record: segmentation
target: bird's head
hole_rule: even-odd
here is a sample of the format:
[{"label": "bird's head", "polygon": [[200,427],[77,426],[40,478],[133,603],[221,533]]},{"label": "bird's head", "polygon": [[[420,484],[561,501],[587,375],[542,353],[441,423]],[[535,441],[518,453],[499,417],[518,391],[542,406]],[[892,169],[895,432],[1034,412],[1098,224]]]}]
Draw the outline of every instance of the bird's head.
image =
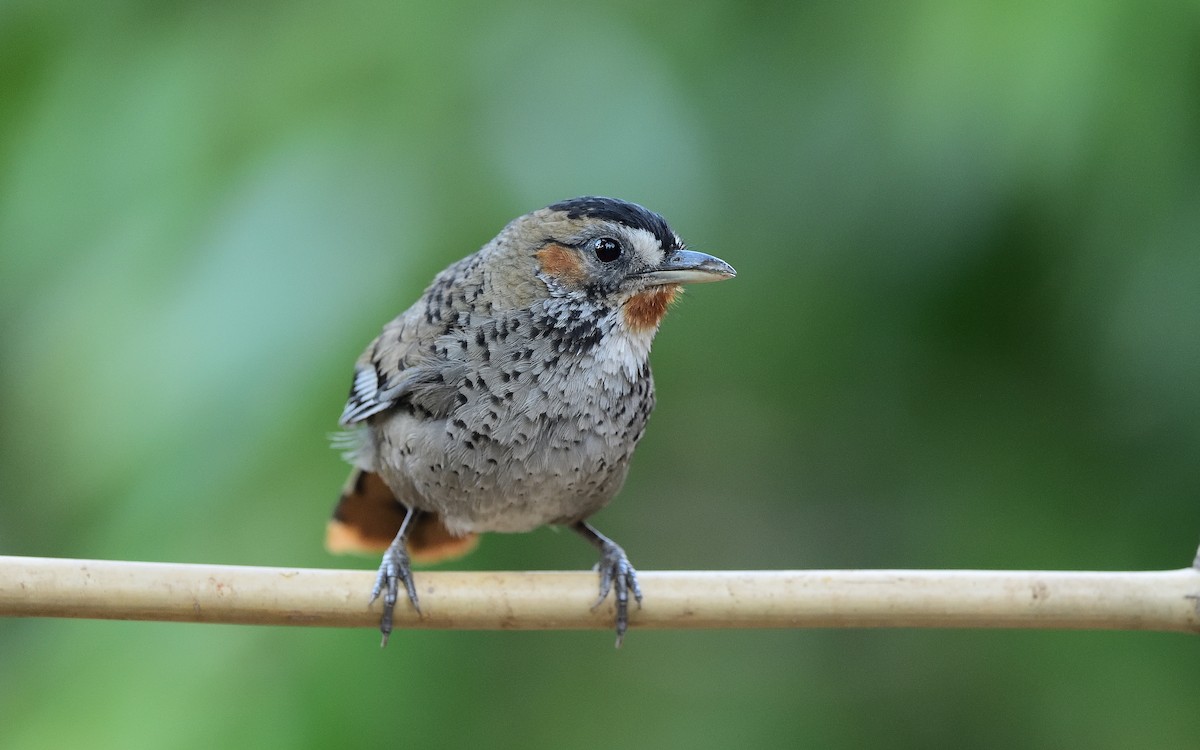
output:
[{"label": "bird's head", "polygon": [[682,284],[717,281],[735,276],[735,270],[720,258],[689,250],[661,216],[636,204],[605,197],[582,197],[559,202],[516,219],[508,229],[512,249],[519,248],[550,296],[621,309],[629,329],[655,329]]}]

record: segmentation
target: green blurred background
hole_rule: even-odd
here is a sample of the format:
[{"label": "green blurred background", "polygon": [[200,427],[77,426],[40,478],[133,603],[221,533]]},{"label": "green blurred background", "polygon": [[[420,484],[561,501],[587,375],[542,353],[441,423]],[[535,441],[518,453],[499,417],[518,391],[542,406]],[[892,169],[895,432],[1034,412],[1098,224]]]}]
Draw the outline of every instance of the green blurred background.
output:
[{"label": "green blurred background", "polygon": [[[740,271],[736,281],[691,290],[666,321],[653,353],[660,403],[621,497],[596,519],[643,570],[874,567],[1161,569],[1188,565],[1200,535],[1200,9],[1194,3],[1096,2],[763,4],[695,0],[667,3],[475,3],[437,8],[387,3],[3,3],[0,23],[0,554],[373,569],[375,560],[325,554],[322,528],[347,469],[325,442],[341,409],[353,360],[382,323],[410,303],[439,268],[477,248],[513,216],[565,197],[596,192],[638,201],[664,214],[693,247],[721,255]],[[403,632],[381,653],[371,631],[36,620],[0,622],[0,747],[701,747],[1194,748],[1200,734],[1198,641],[1168,634],[955,631],[637,632],[616,652],[609,633]],[[490,536],[459,569],[586,569],[595,556],[573,535]]]}]

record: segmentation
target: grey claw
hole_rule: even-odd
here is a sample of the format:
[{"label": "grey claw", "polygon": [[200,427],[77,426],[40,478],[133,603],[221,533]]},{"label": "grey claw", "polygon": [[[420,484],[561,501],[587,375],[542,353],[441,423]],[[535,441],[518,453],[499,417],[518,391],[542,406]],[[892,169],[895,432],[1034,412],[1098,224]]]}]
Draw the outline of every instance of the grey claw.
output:
[{"label": "grey claw", "polygon": [[608,542],[601,547],[601,559],[598,565],[600,578],[599,587],[599,596],[592,609],[599,607],[607,598],[610,592],[615,592],[616,606],[616,640],[615,647],[620,647],[628,627],[629,594],[632,592],[639,609],[642,603],[642,593],[637,580],[636,571],[630,563],[623,549],[614,543]]},{"label": "grey claw", "polygon": [[371,595],[370,604],[374,603],[383,592],[383,610],[380,623],[380,630],[382,635],[381,648],[386,646],[393,627],[394,610],[398,597],[398,582],[403,581],[410,602],[417,613],[421,613],[418,597],[412,576],[406,551],[402,544],[392,544],[384,554]]}]

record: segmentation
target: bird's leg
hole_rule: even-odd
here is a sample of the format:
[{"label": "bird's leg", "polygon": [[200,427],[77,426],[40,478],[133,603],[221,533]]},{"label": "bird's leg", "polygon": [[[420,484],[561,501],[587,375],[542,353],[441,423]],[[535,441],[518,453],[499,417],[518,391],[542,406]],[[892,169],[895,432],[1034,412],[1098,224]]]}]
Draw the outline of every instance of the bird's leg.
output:
[{"label": "bird's leg", "polygon": [[623,549],[617,544],[602,534],[585,521],[578,521],[570,527],[590,542],[600,550],[600,560],[598,564],[600,579],[600,593],[593,609],[603,603],[611,590],[615,590],[616,606],[616,647],[620,647],[628,625],[628,616],[629,594],[632,593],[640,609],[643,597],[637,580],[636,571],[630,563]]},{"label": "bird's leg", "polygon": [[393,615],[398,596],[398,582],[403,581],[409,600],[419,615],[420,609],[417,593],[413,582],[409,558],[406,548],[406,537],[411,523],[421,512],[410,507],[395,538],[384,553],[372,592],[370,603],[373,604],[384,592],[384,606],[380,626],[382,637],[381,647],[386,646],[392,629]]}]

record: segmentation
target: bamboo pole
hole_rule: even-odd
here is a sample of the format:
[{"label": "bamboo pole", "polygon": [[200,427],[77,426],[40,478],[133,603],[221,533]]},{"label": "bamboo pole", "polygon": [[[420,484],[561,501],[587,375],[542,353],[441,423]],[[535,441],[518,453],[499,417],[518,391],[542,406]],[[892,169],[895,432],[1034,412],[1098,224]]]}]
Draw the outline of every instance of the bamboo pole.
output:
[{"label": "bamboo pole", "polygon": [[[1200,568],[1142,572],[839,570],[639,573],[646,605],[630,613],[631,627],[655,629],[868,627],[1119,629],[1200,633]],[[0,616],[85,618],[336,627],[375,627],[380,605],[366,605],[375,572],[0,556]],[[592,611],[598,580],[593,572],[416,572],[415,578],[423,612],[419,617],[403,600],[396,610],[396,628],[489,629],[610,629],[613,621],[613,599]]]}]

